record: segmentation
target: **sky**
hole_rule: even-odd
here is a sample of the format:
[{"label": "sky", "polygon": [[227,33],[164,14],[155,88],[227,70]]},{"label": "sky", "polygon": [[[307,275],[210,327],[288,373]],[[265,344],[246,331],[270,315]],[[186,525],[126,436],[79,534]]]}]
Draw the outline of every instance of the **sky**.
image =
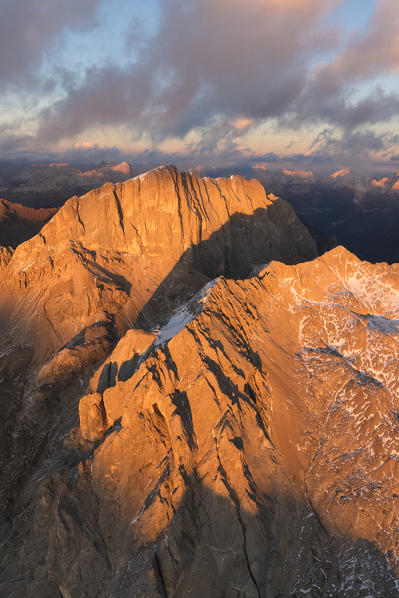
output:
[{"label": "sky", "polygon": [[263,168],[284,167],[316,171],[349,168],[379,172],[399,170],[399,0],[145,0],[0,0],[0,159],[42,161],[58,159],[90,162],[125,159],[153,165],[166,162],[193,168],[250,165]]}]

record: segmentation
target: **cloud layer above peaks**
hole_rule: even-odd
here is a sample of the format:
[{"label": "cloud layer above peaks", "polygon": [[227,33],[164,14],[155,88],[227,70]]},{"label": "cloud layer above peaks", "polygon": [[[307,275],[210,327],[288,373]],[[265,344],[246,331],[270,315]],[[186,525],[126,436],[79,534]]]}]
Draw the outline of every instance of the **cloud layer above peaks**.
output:
[{"label": "cloud layer above peaks", "polygon": [[[328,145],[323,141],[322,151],[328,153],[333,147],[332,139],[341,144],[339,150],[348,153],[361,135],[379,140],[368,151],[391,151],[390,123],[399,117],[399,94],[395,84],[399,79],[399,2],[395,0],[376,0],[371,17],[365,25],[354,29],[333,18],[342,5],[340,0],[164,0],[153,7],[156,27],[142,27],[139,15],[132,15],[131,26],[120,34],[124,60],[111,56],[106,60],[82,60],[80,72],[68,73],[68,65],[60,65],[65,72],[56,94],[36,107],[34,136],[38,143],[50,146],[65,140],[73,140],[114,128],[124,129],[124,143],[146,139],[147,148],[156,147],[168,140],[183,140],[187,147],[204,152],[232,148],[258,153],[265,130],[281,131],[281,139],[296,143],[299,129],[315,142],[310,151],[321,151],[319,133],[328,130]],[[10,39],[9,59],[0,58],[0,73],[4,82],[16,84],[29,77],[48,50],[69,29],[89,29],[94,26],[104,4],[99,0],[87,0],[80,9],[74,0],[66,3],[58,0],[30,0],[28,14],[21,15],[26,2],[4,0],[8,22],[17,22],[28,42],[20,47]],[[105,45],[112,34],[97,24],[97,39]],[[113,1],[123,13],[129,3],[125,0]],[[353,3],[359,0],[344,0],[347,8]],[[272,151],[265,141],[264,153]]]},{"label": "cloud layer above peaks", "polygon": [[319,29],[320,20],[326,15],[326,7],[337,3],[328,1],[321,3],[317,0],[292,1],[192,0],[171,0],[163,2],[158,33],[143,43],[136,61],[123,70],[115,65],[89,69],[82,84],[67,90],[67,96],[42,115],[41,134],[51,139],[79,132],[86,124],[130,122],[140,130],[149,130],[152,135],[161,138],[169,135],[184,136],[193,128],[205,126],[215,115],[230,119],[241,117],[260,119],[282,115],[302,92],[307,77],[302,65],[310,61],[316,52],[328,49],[334,42],[334,35],[320,36]]}]

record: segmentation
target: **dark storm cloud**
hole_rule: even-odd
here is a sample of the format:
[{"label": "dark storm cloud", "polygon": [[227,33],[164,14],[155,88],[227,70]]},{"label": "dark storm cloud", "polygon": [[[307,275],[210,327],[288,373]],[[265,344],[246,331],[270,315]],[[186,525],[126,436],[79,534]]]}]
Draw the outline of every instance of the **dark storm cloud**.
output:
[{"label": "dark storm cloud", "polygon": [[22,150],[22,152],[26,151],[32,145],[33,139],[30,135],[22,135],[14,134],[5,127],[0,127],[0,154],[9,155],[9,156],[18,155]]},{"label": "dark storm cloud", "polygon": [[78,27],[86,26],[93,22],[95,12],[100,0],[35,0],[0,0],[0,90],[10,84],[21,84],[32,78],[32,72],[40,66],[45,52],[48,47],[66,27]]}]

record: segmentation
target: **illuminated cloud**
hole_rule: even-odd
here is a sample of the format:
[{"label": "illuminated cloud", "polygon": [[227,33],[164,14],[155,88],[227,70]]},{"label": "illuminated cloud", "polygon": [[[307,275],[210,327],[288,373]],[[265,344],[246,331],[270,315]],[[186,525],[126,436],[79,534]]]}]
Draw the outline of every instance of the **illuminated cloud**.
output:
[{"label": "illuminated cloud", "polygon": [[351,171],[350,168],[343,168],[329,175],[331,179],[332,178],[335,179],[339,177],[343,177],[349,175]]},{"label": "illuminated cloud", "polygon": [[284,169],[283,172],[286,176],[303,178],[304,179],[313,177],[313,172],[311,171],[305,171],[300,169],[296,170],[294,170]]},{"label": "illuminated cloud", "polygon": [[139,133],[148,132],[155,141],[170,136],[183,138],[191,131],[206,127],[216,115],[227,118],[231,122],[261,122],[266,119],[279,117],[289,110],[307,84],[308,75],[315,54],[330,50],[337,44],[335,30],[324,25],[327,14],[339,5],[339,0],[283,0],[170,0],[161,4],[160,26],[156,34],[134,48],[135,60],[126,66],[110,65],[89,68],[79,86],[74,79],[65,85],[65,97],[43,111],[41,116],[39,134],[45,141],[55,141],[81,133],[89,127],[128,124]]},{"label": "illuminated cloud", "polygon": [[254,121],[253,119],[243,118],[238,118],[233,124],[234,128],[239,131],[241,131],[247,129],[252,125]]},{"label": "illuminated cloud", "polygon": [[[399,75],[399,2],[395,0],[376,0],[374,15],[365,30],[360,30],[353,35],[344,49],[335,56],[330,62],[315,66],[307,84],[298,98],[295,116],[297,120],[303,119],[321,121],[348,129],[352,129],[362,125],[388,121],[399,114],[399,95],[395,92],[385,92],[381,86],[373,85],[377,77]],[[354,98],[357,85],[361,86],[365,82],[370,82],[367,91],[361,95],[359,99]]]},{"label": "illuminated cloud", "polygon": [[[81,5],[77,1],[45,0],[3,0],[0,24],[0,88],[31,81],[32,76],[41,81],[43,92],[29,123],[18,131],[0,131],[0,151],[14,155],[39,148],[49,151],[70,148],[73,155],[100,155],[105,147],[118,145],[128,159],[127,149],[165,152],[166,145],[202,164],[215,163],[215,156],[226,163],[243,162],[260,164],[268,152],[288,156],[287,151],[295,147],[305,172],[330,159],[330,171],[345,163],[353,169],[386,154],[399,155],[399,139],[394,145],[383,128],[384,124],[399,118],[399,96],[394,85],[384,87],[388,77],[399,76],[399,0],[376,0],[374,13],[369,22],[347,34],[329,18],[343,2],[338,0],[172,0],[157,2],[159,9],[154,27],[129,27],[121,37],[124,50],[120,60],[106,55],[106,43],[94,45],[76,68],[57,63],[57,90],[46,69],[46,57],[65,54],[64,40],[69,31],[88,31],[110,3],[116,6],[119,0],[88,0]],[[102,41],[109,32],[105,22],[99,25]],[[296,169],[294,156],[282,166]],[[319,135],[319,142],[310,147],[312,138]],[[28,40],[24,40],[24,31],[32,32]],[[129,3],[120,3],[121,14]],[[118,149],[111,147],[114,156]]]},{"label": "illuminated cloud", "polygon": [[74,144],[74,149],[83,149],[90,150],[94,149],[98,147],[96,143],[89,141],[86,141],[82,142],[78,142]]},{"label": "illuminated cloud", "polygon": [[391,189],[393,191],[399,191],[399,180],[397,180],[393,185]]},{"label": "illuminated cloud", "polygon": [[258,163],[260,164],[256,164],[252,165],[252,168],[256,170],[266,171],[267,170],[267,166],[264,164]]},{"label": "illuminated cloud", "polygon": [[374,179],[371,181],[371,185],[374,187],[379,188],[384,188],[389,179],[388,177],[384,177],[380,179]]}]

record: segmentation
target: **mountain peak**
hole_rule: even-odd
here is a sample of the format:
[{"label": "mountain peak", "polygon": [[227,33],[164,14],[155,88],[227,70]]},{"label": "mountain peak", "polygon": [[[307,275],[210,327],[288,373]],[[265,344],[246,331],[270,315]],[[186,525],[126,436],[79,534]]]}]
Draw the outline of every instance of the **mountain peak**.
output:
[{"label": "mountain peak", "polygon": [[398,555],[394,504],[399,492],[395,450],[398,424],[397,337],[399,330],[399,266],[362,262],[341,246],[317,258],[314,241],[286,201],[267,193],[259,182],[236,176],[214,179],[164,166],[119,184],[107,183],[81,197],[72,197],[37,234],[14,250],[0,247],[0,398],[1,404],[0,499],[5,517],[2,591],[7,595],[107,597],[221,596],[332,595],[395,595]]},{"label": "mountain peak", "polygon": [[[255,180],[247,181],[241,177],[223,179],[201,178],[195,173],[180,172],[174,167],[164,166],[116,185],[109,183],[82,196],[69,199],[35,237],[16,248],[3,277],[11,293],[34,294],[45,287],[45,292],[41,295],[39,311],[45,310],[40,325],[53,340],[54,347],[67,342],[73,334],[77,319],[82,327],[110,317],[118,328],[124,329],[138,319],[154,323],[173,304],[194,294],[207,281],[221,274],[235,277],[246,276],[254,265],[275,259],[293,262],[316,257],[315,243],[288,204],[282,200],[268,198],[262,185]],[[58,288],[68,297],[68,311],[61,306]]]}]

